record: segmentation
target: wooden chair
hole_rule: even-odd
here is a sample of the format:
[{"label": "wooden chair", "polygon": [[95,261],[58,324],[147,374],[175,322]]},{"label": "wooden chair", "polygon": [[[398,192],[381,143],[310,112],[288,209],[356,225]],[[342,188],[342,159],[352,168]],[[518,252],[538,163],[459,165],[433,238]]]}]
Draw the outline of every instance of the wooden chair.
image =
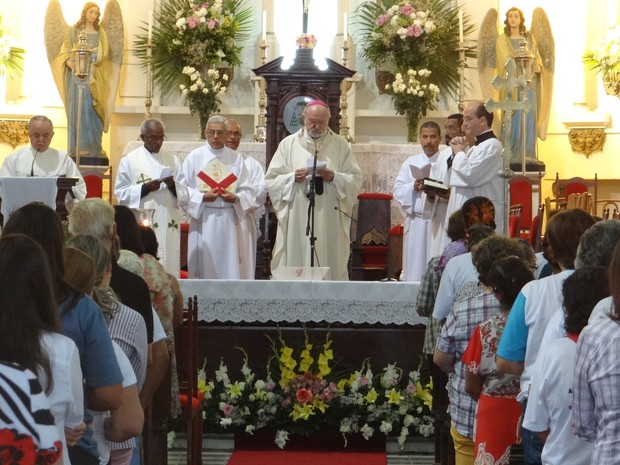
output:
[{"label": "wooden chair", "polygon": [[[581,194],[590,192],[592,196],[593,210],[596,209],[598,189],[598,180],[596,172],[593,180],[587,180],[581,177],[574,177],[567,179],[560,179],[558,174],[556,171],[556,178],[552,185],[552,191],[557,204],[568,201],[568,197],[572,194]],[[596,215],[596,210],[592,212]]]},{"label": "wooden chair", "polygon": [[533,248],[536,253],[542,251],[542,227],[545,209],[546,205],[542,203],[539,206],[537,215],[533,218],[530,233],[529,241]]},{"label": "wooden chair", "polygon": [[[521,204],[522,206],[521,229],[525,232],[529,231],[531,228],[533,213],[533,198],[534,182],[530,177],[522,175],[515,175],[509,179],[510,206]],[[538,190],[540,193],[540,185]]]},{"label": "wooden chair", "polygon": [[202,465],[203,406],[203,395],[197,390],[199,365],[198,360],[198,321],[197,298],[195,294],[192,298],[188,298],[187,307],[183,311],[183,323],[175,332],[175,348],[177,360],[177,366],[180,390],[181,414],[186,427],[187,437],[187,465]]},{"label": "wooden chair", "polygon": [[509,237],[514,238],[520,237],[521,224],[521,220],[523,208],[521,204],[510,206],[509,213]]}]

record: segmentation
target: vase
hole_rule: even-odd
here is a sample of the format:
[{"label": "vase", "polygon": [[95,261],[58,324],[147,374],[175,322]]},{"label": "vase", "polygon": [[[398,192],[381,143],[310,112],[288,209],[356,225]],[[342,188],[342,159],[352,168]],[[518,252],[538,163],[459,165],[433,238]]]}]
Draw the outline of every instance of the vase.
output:
[{"label": "vase", "polygon": [[418,130],[419,116],[411,112],[406,112],[405,117],[406,117],[407,131],[407,142],[416,142],[418,135]]},{"label": "vase", "polygon": [[211,115],[207,113],[199,113],[199,140],[206,140],[206,136],[205,134],[207,122],[209,118]]}]

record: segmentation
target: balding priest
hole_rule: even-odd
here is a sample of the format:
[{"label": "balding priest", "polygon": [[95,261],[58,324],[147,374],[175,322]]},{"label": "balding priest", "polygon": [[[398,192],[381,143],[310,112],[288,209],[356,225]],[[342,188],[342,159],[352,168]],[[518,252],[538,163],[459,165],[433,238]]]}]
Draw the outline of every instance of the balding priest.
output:
[{"label": "balding priest", "polygon": [[119,203],[133,209],[149,209],[154,211],[152,228],[156,235],[159,246],[158,255],[167,271],[175,276],[179,276],[180,264],[180,211],[177,204],[177,194],[174,178],[177,174],[179,164],[176,156],[161,150],[165,135],[165,126],[159,119],[147,119],[140,126],[140,137],[145,145],[129,153],[120,160],[114,187],[114,193]]},{"label": "balding priest", "polygon": [[304,118],[304,128],[282,140],[269,165],[265,178],[269,194],[278,219],[278,226],[272,261],[272,272],[280,267],[305,267],[311,265],[311,247],[307,229],[309,209],[308,189],[315,153],[317,158],[316,173],[320,178],[316,184],[316,198],[314,214],[315,255],[314,265],[321,267],[330,267],[329,278],[333,280],[348,280],[348,263],[350,252],[350,227],[352,211],[362,184],[362,173],[347,141],[327,127],[331,115],[328,105],[320,100],[312,100],[306,106],[302,114]]},{"label": "balding priest", "polygon": [[190,279],[240,279],[242,266],[247,259],[240,244],[246,242],[240,237],[239,222],[255,204],[255,190],[243,158],[240,154],[225,146],[229,133],[225,126],[226,119],[218,114],[209,118],[205,130],[206,144],[190,152],[182,164],[177,182],[179,202],[190,217],[190,225],[188,241],[188,274]]},{"label": "balding priest", "polygon": [[47,116],[37,115],[30,119],[28,126],[28,132],[31,145],[18,150],[7,156],[0,169],[0,177],[62,177],[77,178],[78,182],[71,188],[77,200],[86,198],[86,184],[75,162],[65,152],[49,147],[54,134],[53,123]]}]

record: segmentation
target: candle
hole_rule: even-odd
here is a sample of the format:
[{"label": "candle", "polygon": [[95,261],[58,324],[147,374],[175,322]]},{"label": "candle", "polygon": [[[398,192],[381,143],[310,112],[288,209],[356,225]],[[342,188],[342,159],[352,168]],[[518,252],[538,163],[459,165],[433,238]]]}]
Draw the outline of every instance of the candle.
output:
[{"label": "candle", "polygon": [[263,10],[262,15],[262,40],[265,41],[266,39],[267,19],[267,14],[266,10]]},{"label": "candle", "polygon": [[462,44],[464,40],[463,23],[463,13],[462,9],[459,9],[459,43]]},{"label": "candle", "polygon": [[348,19],[346,11],[343,15],[343,41],[345,41],[345,43],[348,39]]},{"label": "candle", "polygon": [[148,27],[148,43],[150,46],[152,38],[153,16],[153,10],[150,10],[149,12]]}]

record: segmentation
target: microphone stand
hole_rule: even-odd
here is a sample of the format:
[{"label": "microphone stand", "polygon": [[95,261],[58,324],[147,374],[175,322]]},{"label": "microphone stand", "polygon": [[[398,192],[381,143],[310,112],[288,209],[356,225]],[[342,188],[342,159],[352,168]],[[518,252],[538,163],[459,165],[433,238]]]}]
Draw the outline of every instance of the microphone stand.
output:
[{"label": "microphone stand", "polygon": [[314,267],[316,247],[315,243],[317,239],[314,234],[315,224],[315,215],[316,181],[316,170],[318,154],[318,149],[316,143],[316,138],[312,137],[314,141],[314,149],[315,147],[313,162],[312,172],[309,184],[309,188],[307,193],[307,197],[309,201],[308,206],[308,220],[306,230],[306,236],[309,236],[310,246],[310,266]]}]

